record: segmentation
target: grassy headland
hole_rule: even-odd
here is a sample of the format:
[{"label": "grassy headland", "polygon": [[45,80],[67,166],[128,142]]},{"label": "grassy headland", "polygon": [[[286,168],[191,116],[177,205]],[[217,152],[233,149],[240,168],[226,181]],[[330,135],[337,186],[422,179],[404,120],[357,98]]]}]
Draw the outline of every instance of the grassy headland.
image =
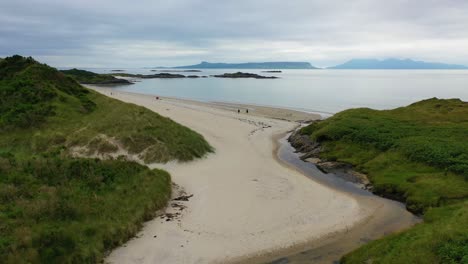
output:
[{"label": "grassy headland", "polygon": [[324,159],[346,162],[354,165],[356,169],[367,174],[376,193],[406,202],[408,210],[424,215],[424,222],[407,231],[372,242],[349,254],[343,258],[343,263],[468,263],[468,141],[468,104],[457,99],[443,100],[433,98],[392,110],[380,111],[365,108],[343,111],[324,121],[312,124],[302,129],[302,133],[321,143],[323,150],[320,155]]},{"label": "grassy headland", "polygon": [[104,160],[75,157],[78,151],[83,156],[122,153],[131,153],[147,162],[165,162],[171,160],[187,161],[201,156],[212,150],[207,142],[197,133],[145,108],[111,99],[84,88],[73,79],[48,66],[20,56],[12,56],[0,62],[0,258],[3,263],[96,263],[102,259],[106,251],[124,242],[136,232],[143,221],[149,219],[156,210],[165,206],[171,192],[171,183],[169,174],[161,170],[151,170],[145,166],[126,160],[125,156]]},{"label": "grassy headland", "polygon": [[120,79],[113,76],[109,74],[100,74],[84,70],[75,69],[72,69],[68,70],[61,70],[62,73],[73,78],[78,82],[84,84],[108,85],[120,85],[131,84],[133,83],[129,81],[124,79]]},{"label": "grassy headland", "polygon": [[187,76],[180,74],[176,74],[165,72],[160,72],[162,73],[150,74],[138,74],[122,73],[114,74],[116,75],[126,77],[136,78],[147,79],[165,79],[182,78],[186,78]]}]

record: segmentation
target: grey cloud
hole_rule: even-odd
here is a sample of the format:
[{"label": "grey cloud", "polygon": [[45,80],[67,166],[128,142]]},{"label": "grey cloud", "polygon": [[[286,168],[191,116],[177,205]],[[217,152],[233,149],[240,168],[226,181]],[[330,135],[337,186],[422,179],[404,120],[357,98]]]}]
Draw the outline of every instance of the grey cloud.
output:
[{"label": "grey cloud", "polygon": [[126,66],[171,65],[193,63],[204,60],[244,61],[259,60],[302,60],[321,65],[328,65],[355,57],[406,57],[468,64],[468,32],[467,1],[405,0],[386,1],[382,0],[330,1],[297,0],[293,1],[266,0],[254,1],[250,0],[226,1],[209,0],[123,1],[93,1],[18,0],[0,2],[0,57],[16,53],[35,56],[57,66],[74,65],[109,66],[113,65]]}]

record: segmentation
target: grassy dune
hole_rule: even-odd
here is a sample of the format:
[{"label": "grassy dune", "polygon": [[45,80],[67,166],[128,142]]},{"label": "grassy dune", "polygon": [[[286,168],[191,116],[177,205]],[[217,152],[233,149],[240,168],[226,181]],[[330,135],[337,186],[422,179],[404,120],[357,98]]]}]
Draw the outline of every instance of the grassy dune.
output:
[{"label": "grassy dune", "polygon": [[125,241],[137,231],[143,221],[150,218],[155,211],[165,205],[170,196],[171,186],[169,173],[159,170],[150,170],[145,166],[129,161],[124,157],[112,158],[106,160],[72,157],[76,149],[85,150],[84,155],[97,155],[110,154],[120,151],[136,155],[146,162],[165,162],[171,160],[188,161],[202,156],[212,150],[207,142],[197,133],[147,109],[108,98],[82,87],[73,79],[62,74],[55,69],[39,63],[30,58],[16,56],[0,61],[0,256],[1,263],[93,263],[100,262],[106,251]]},{"label": "grassy dune", "polygon": [[71,69],[69,70],[61,70],[61,72],[70,77],[71,77],[80,83],[86,84],[109,85],[120,85],[131,84],[133,83],[129,81],[124,79],[120,79],[113,76],[109,74],[100,74],[84,70],[75,69]]},{"label": "grassy dune", "polygon": [[424,222],[409,230],[368,244],[344,257],[343,263],[468,263],[468,140],[468,104],[457,99],[441,100],[435,98],[422,101],[409,106],[386,111],[379,111],[368,109],[353,109],[341,112],[331,118],[304,128],[301,133],[309,135],[324,146],[322,157],[329,160],[337,160],[351,163],[359,170],[367,174],[373,185],[376,193],[405,202],[409,210],[424,216]]}]

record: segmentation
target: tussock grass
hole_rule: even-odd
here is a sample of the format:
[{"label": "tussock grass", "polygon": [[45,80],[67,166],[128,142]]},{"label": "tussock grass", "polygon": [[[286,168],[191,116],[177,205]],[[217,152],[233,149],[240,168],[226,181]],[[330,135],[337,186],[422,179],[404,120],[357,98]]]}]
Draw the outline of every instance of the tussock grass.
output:
[{"label": "tussock grass", "polygon": [[[103,135],[115,139],[127,150],[133,154],[145,153],[146,162],[165,162],[172,160],[188,161],[200,157],[213,150],[202,136],[186,127],[180,125],[145,108],[106,97],[81,86],[72,79],[65,76],[53,68],[37,63],[32,59],[18,56],[7,58],[0,66],[0,99],[2,103],[0,107],[0,131],[4,131],[0,138],[0,149],[9,150],[27,155],[31,149],[50,152],[60,149],[65,151],[73,146],[86,146],[94,140],[97,135]],[[101,146],[107,151],[111,150],[110,146]],[[23,140],[27,138],[33,140]]]},{"label": "tussock grass", "polygon": [[170,175],[162,170],[151,170],[141,165],[126,161],[108,160],[76,159],[53,157],[37,157],[20,161],[11,156],[4,155],[0,160],[0,209],[0,229],[2,233],[0,240],[0,259],[5,263],[96,263],[102,259],[105,252],[126,241],[137,231],[144,220],[149,220],[155,211],[164,206],[170,197]]},{"label": "tussock grass", "polygon": [[157,209],[164,207],[171,194],[171,183],[169,174],[161,170],[151,170],[145,166],[119,158],[106,160],[71,157],[72,148],[84,147],[93,152],[104,154],[118,151],[118,145],[133,153],[143,155],[146,162],[165,162],[171,160],[188,161],[202,156],[211,150],[209,144],[197,133],[170,120],[139,106],[124,103],[106,97],[82,87],[73,79],[46,65],[40,64],[31,58],[12,56],[0,62],[0,263],[96,263],[101,261],[105,252],[122,243],[136,233],[143,221],[151,218]]},{"label": "tussock grass", "polygon": [[468,141],[468,104],[457,99],[443,100],[433,98],[392,110],[380,111],[364,108],[344,111],[322,122],[316,123],[302,129],[301,133],[309,135],[324,146],[323,158],[348,162],[369,176],[376,193],[405,202],[409,210],[424,215],[424,222],[409,230],[368,244],[343,258],[345,263],[468,263],[467,257],[459,257],[468,255],[468,214]]}]

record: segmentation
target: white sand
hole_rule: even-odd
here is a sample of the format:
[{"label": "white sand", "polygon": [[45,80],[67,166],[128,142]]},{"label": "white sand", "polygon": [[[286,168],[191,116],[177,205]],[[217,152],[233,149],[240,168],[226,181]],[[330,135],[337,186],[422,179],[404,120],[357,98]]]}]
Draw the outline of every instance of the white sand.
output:
[{"label": "white sand", "polygon": [[[144,106],[179,123],[189,127],[203,135],[216,151],[205,158],[187,163],[171,163],[156,167],[163,168],[170,172],[173,181],[188,193],[194,196],[187,202],[180,202],[187,207],[179,218],[172,221],[157,218],[147,223],[137,237],[112,252],[105,261],[112,263],[223,263],[231,261],[241,261],[246,258],[311,241],[327,234],[348,228],[368,215],[369,211],[360,206],[355,199],[314,182],[298,172],[282,165],[275,159],[275,144],[273,138],[278,135],[294,128],[296,123],[257,116],[242,114],[210,105],[166,98],[156,101],[154,97],[113,91],[114,98]],[[96,89],[109,96],[109,89]],[[169,208],[168,212],[176,212],[176,208]]]}]

